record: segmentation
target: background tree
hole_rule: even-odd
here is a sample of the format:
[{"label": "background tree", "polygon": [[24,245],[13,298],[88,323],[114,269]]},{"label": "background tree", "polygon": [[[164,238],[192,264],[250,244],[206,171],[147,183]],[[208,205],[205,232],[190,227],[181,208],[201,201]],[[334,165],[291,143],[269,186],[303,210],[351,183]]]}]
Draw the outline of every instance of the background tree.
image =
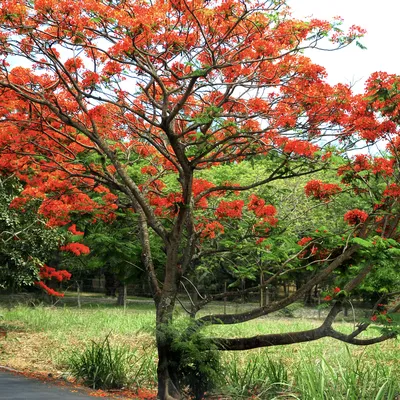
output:
[{"label": "background tree", "polygon": [[43,217],[37,215],[38,202],[33,202],[28,205],[22,210],[17,210],[12,207],[13,201],[20,193],[22,189],[20,181],[12,176],[2,176],[0,179],[0,289],[15,291],[27,286],[31,286],[34,282],[38,280],[38,271],[40,267],[51,259],[64,239],[64,235],[55,229],[47,229],[46,222]]},{"label": "background tree", "polygon": [[[360,139],[371,141],[380,139],[388,128],[397,135],[396,125],[382,125],[361,96],[353,96],[349,87],[342,85],[331,86],[325,81],[326,71],[303,55],[305,49],[326,46],[331,50],[343,48],[360,37],[364,31],[352,26],[347,34],[340,29],[340,21],[298,20],[292,18],[284,1],[276,0],[252,3],[236,0],[213,2],[179,0],[167,2],[42,0],[2,3],[0,11],[1,96],[0,100],[2,169],[15,172],[26,185],[20,200],[21,207],[31,199],[43,199],[39,212],[47,218],[51,227],[72,224],[72,213],[92,213],[104,221],[114,220],[117,201],[133,209],[136,215],[141,247],[141,258],[147,272],[156,306],[159,396],[162,400],[179,398],[181,378],[173,361],[179,354],[171,347],[177,334],[170,328],[180,283],[207,242],[237,226],[244,213],[252,215],[255,240],[267,239],[278,222],[276,207],[258,196],[239,195],[277,180],[310,174],[329,165],[329,151],[324,151],[322,144],[334,141],[341,150],[354,146]],[[354,210],[345,217],[351,228],[343,242],[329,232],[316,238],[321,250],[312,261],[317,274],[289,297],[244,314],[205,316],[197,319],[197,325],[243,322],[274,311],[294,302],[366,247],[380,222],[363,210]],[[355,344],[369,344],[388,339],[392,333],[373,339],[357,339],[369,324],[362,325],[348,336],[332,329],[333,318],[342,310],[339,298],[321,327],[308,331],[251,338],[214,340],[220,350],[237,350],[314,340],[327,336]],[[241,186],[235,182],[215,183],[199,176],[206,169],[248,159],[257,162],[261,157],[269,161],[257,180]],[[338,184],[314,181],[307,192],[323,201],[340,192]],[[164,269],[157,274],[152,255],[151,238],[157,235],[165,254]],[[364,262],[343,289],[342,295],[354,289],[374,267]],[[275,278],[298,261],[294,252],[270,278]],[[397,203],[385,203],[375,213],[385,212],[390,219],[397,211]],[[394,217],[386,234],[396,248],[397,221]],[[10,67],[21,57],[30,67]],[[298,247],[298,253],[314,250],[310,245]],[[139,174],[136,164],[143,166]],[[385,244],[380,253],[389,249]]]}]

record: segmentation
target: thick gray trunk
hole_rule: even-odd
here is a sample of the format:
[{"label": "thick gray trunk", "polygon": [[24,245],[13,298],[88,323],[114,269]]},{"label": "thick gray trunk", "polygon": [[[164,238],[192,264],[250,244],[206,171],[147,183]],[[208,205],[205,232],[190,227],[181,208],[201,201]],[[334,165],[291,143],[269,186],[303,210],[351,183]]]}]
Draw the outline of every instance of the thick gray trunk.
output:
[{"label": "thick gray trunk", "polygon": [[177,252],[173,245],[167,252],[167,259],[163,287],[160,295],[156,300],[156,336],[158,355],[159,358],[157,371],[158,379],[158,398],[161,400],[177,400],[182,398],[180,393],[179,384],[176,374],[177,367],[172,346],[175,334],[172,324],[173,311],[174,311],[180,276],[177,264]]},{"label": "thick gray trunk", "polygon": [[173,353],[172,346],[174,338],[174,333],[172,325],[172,318],[176,293],[173,298],[162,295],[160,302],[157,306],[156,337],[158,356],[158,365],[157,369],[158,383],[158,400],[177,400],[182,398],[180,394],[179,383],[176,374],[177,367],[175,358]]}]

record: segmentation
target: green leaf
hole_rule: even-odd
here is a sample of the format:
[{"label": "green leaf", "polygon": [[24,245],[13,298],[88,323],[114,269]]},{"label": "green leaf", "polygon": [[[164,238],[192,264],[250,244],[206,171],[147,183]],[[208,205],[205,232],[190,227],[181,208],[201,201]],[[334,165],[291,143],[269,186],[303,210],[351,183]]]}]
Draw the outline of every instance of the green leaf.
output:
[{"label": "green leaf", "polygon": [[367,48],[367,47],[363,45],[363,44],[358,41],[356,41],[356,46],[362,49],[362,50],[366,50]]},{"label": "green leaf", "polygon": [[356,237],[357,238],[353,238],[352,242],[366,248],[370,248],[373,247],[373,244],[370,242],[366,240]]},{"label": "green leaf", "polygon": [[400,256],[400,249],[396,248],[390,248],[386,251],[392,255],[396,256]]}]

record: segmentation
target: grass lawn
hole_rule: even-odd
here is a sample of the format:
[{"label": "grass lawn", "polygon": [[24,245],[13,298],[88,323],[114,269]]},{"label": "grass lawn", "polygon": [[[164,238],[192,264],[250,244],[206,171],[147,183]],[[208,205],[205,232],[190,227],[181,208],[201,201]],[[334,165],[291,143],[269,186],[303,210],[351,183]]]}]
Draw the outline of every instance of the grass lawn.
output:
[{"label": "grass lawn", "polygon": [[[347,399],[395,399],[400,392],[400,343],[398,339],[367,347],[349,346],[329,338],[309,343],[240,352],[229,352],[222,354],[222,375],[225,385],[219,389],[219,393],[231,393],[226,398],[247,398],[255,394],[256,398]],[[10,308],[0,307],[0,329],[8,332],[6,338],[0,337],[0,364],[20,370],[46,372],[59,376],[67,373],[67,361],[72,352],[82,350],[92,341],[102,341],[110,333],[110,343],[129,346],[135,354],[139,373],[135,374],[135,386],[154,388],[156,375],[156,356],[154,344],[154,334],[155,318],[154,307],[150,301],[136,299],[129,301],[126,311],[104,301],[94,301],[91,297],[80,310],[69,301],[65,305],[56,307],[42,306],[31,307],[22,305]],[[208,327],[204,333],[213,336],[251,336],[259,334],[294,331],[308,329],[318,325],[318,320],[275,317],[267,317],[237,325]],[[274,383],[270,378],[267,388],[264,375],[276,368],[275,380],[285,380],[285,385],[274,391],[274,396],[266,394]],[[366,390],[375,384],[377,390],[358,397],[343,394],[349,386],[355,386],[352,391]],[[336,328],[348,332],[352,327],[351,323],[339,322]],[[389,384],[393,386],[392,392],[384,392]],[[333,387],[342,385],[342,395]],[[236,311],[237,306],[229,306],[228,312]],[[376,397],[381,387],[383,397]],[[329,397],[336,390],[336,397]],[[372,329],[371,334],[379,334]]]}]

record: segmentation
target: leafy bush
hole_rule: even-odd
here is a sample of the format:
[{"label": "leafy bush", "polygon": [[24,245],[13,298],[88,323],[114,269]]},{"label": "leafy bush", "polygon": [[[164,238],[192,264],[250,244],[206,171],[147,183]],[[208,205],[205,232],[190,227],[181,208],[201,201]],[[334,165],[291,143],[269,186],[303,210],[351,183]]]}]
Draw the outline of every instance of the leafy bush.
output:
[{"label": "leafy bush", "polygon": [[68,361],[68,367],[72,374],[77,380],[81,381],[86,385],[96,389],[112,389],[121,388],[128,384],[131,368],[133,355],[130,352],[129,348],[121,346],[112,348],[109,339],[109,335],[107,335],[103,342],[98,342],[92,341],[90,346],[81,353],[75,351]]},{"label": "leafy bush", "polygon": [[175,330],[172,350],[178,379],[181,386],[187,389],[188,395],[197,400],[203,399],[206,392],[210,392],[218,385],[220,378],[220,361],[219,352],[215,350],[213,343],[200,332],[196,328],[186,327],[181,335],[179,332],[183,328]]}]

